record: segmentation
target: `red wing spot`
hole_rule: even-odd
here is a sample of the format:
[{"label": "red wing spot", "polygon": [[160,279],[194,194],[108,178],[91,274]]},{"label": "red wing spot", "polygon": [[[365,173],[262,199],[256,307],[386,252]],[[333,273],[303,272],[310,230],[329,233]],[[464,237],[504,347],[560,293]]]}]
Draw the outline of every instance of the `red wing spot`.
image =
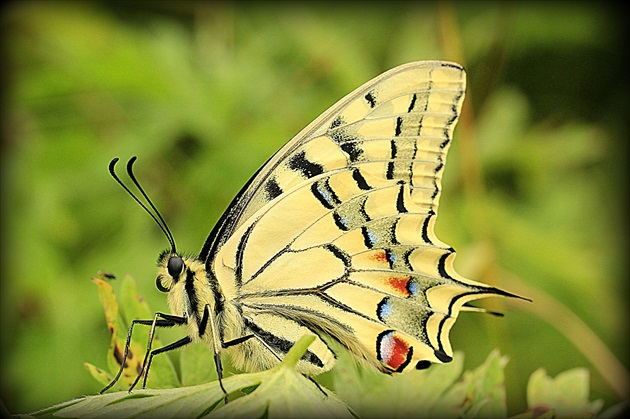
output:
[{"label": "red wing spot", "polygon": [[409,345],[405,342],[396,337],[393,337],[394,344],[392,350],[391,356],[387,363],[391,367],[396,370],[398,370],[402,364],[407,361],[407,357],[409,350]]},{"label": "red wing spot", "polygon": [[406,297],[410,295],[408,287],[408,284],[411,279],[410,277],[390,277],[386,279],[387,284]]},{"label": "red wing spot", "polygon": [[385,250],[381,250],[374,253],[370,258],[371,259],[377,262],[382,263],[388,263],[388,260],[387,255]]},{"label": "red wing spot", "polygon": [[396,372],[401,372],[409,363],[412,357],[413,351],[412,347],[408,343],[396,336],[394,331],[386,331],[379,336],[377,348],[378,350],[378,359]]}]

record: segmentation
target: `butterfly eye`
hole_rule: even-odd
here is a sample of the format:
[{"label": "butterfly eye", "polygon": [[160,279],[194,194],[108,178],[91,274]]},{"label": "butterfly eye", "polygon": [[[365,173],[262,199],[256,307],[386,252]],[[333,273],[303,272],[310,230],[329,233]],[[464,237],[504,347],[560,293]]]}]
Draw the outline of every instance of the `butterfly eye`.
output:
[{"label": "butterfly eye", "polygon": [[168,274],[169,273],[173,279],[177,280],[183,269],[184,263],[181,257],[177,256],[173,256],[169,258],[167,265]]}]

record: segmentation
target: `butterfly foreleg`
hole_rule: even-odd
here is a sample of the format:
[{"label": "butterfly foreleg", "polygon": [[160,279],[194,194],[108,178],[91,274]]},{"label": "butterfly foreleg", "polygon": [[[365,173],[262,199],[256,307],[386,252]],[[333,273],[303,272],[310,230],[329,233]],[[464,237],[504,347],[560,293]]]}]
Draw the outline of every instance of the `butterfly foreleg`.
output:
[{"label": "butterfly foreleg", "polygon": [[[120,378],[127,362],[134,326],[138,324],[143,325],[152,326],[152,330],[156,327],[172,327],[177,325],[186,324],[186,318],[176,316],[168,315],[160,313],[156,313],[156,316],[151,320],[136,319],[132,321],[128,331],[124,349],[123,357],[120,363],[120,367],[118,372],[112,381],[98,393],[102,394],[111,388]],[[150,346],[154,335],[152,334],[149,341],[149,348]],[[162,317],[162,319],[158,319],[158,317]]]}]

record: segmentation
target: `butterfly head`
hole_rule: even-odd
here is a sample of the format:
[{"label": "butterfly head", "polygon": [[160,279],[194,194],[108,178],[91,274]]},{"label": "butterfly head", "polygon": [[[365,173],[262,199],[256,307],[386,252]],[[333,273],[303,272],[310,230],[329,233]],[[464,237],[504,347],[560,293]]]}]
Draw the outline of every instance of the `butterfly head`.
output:
[{"label": "butterfly head", "polygon": [[186,268],[184,260],[181,256],[174,252],[168,250],[163,252],[158,259],[158,275],[156,279],[156,286],[161,292],[168,293],[173,287],[173,286],[179,282],[185,274],[185,268]]},{"label": "butterfly head", "polygon": [[178,285],[185,286],[185,282],[188,281],[193,284],[199,280],[204,281],[205,276],[205,264],[198,259],[193,257],[182,256],[177,253],[167,249],[160,254],[157,261],[158,273],[156,280],[156,285],[159,290],[166,293],[171,291]]}]

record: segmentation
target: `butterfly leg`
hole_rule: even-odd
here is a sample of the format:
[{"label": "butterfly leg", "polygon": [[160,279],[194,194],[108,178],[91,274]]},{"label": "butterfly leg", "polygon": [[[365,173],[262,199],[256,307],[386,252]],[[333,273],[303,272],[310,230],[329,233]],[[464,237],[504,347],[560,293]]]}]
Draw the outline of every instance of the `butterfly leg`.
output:
[{"label": "butterfly leg", "polygon": [[[209,323],[212,335],[213,343],[213,354],[215,362],[215,366],[220,387],[224,395],[224,403],[228,404],[228,394],[223,385],[223,373],[222,364],[220,356],[220,348],[224,347],[217,330],[215,319],[211,314],[210,306],[206,304],[201,322],[204,326]],[[205,332],[205,327],[200,330],[200,334]]]},{"label": "butterfly leg", "polygon": [[264,339],[259,336],[255,335],[251,335],[254,336],[255,336],[261,344],[267,348],[275,358],[277,358],[280,363],[283,359]]},{"label": "butterfly leg", "polygon": [[[155,331],[157,327],[165,327],[163,324],[168,324],[167,328],[176,325],[182,325],[187,323],[187,318],[183,317],[166,314],[158,312],[156,313],[152,323],[148,341],[147,348],[140,373],[130,387],[129,392],[135,387],[141,377],[144,376],[142,388],[145,388],[151,361],[154,355],[160,353],[175,349],[189,343],[193,340],[189,337],[184,338],[162,348],[152,351],[152,345],[155,335]],[[161,324],[158,323],[162,320]]]},{"label": "butterfly leg", "polygon": [[167,315],[163,315],[164,319],[157,319],[158,315],[156,313],[156,317],[152,320],[138,320],[140,319],[133,320],[128,331],[124,351],[123,357],[120,363],[120,369],[112,381],[98,393],[102,394],[111,388],[119,379],[125,367],[129,353],[129,350],[134,326],[138,324],[156,327],[172,327],[178,325],[185,324],[186,320],[180,317]]},{"label": "butterfly leg", "polygon": [[220,349],[222,349],[239,344],[255,336],[253,335],[248,335],[231,340],[227,342],[222,342],[221,338],[218,333],[214,317],[211,316],[210,306],[206,304],[201,322],[202,326],[200,329],[200,335],[205,331],[205,327],[209,322],[212,335],[214,358],[219,384],[225,396],[224,401],[227,405],[228,399],[228,394],[223,385],[223,373],[222,364],[220,356]]},{"label": "butterfly leg", "polygon": [[149,370],[151,365],[152,360],[155,355],[173,350],[181,347],[191,343],[193,339],[187,336],[179,340],[161,348],[151,351],[148,357],[148,362],[146,362],[147,357],[145,357],[146,371],[143,364],[142,374],[139,374],[129,390],[130,391],[133,389],[139,380],[140,377],[143,376],[142,388],[145,388]]}]

